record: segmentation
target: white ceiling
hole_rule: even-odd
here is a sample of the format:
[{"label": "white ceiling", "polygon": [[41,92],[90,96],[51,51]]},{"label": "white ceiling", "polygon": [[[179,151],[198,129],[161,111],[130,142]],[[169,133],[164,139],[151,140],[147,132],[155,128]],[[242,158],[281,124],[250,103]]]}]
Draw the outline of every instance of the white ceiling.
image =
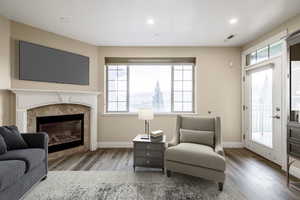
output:
[{"label": "white ceiling", "polygon": [[[240,46],[254,39],[258,36],[269,31],[286,20],[300,12],[300,0],[21,0],[0,0],[0,15],[4,15],[10,19],[37,27],[52,32],[96,45],[107,46],[222,46]],[[232,26],[227,22],[234,17],[238,18],[238,23]],[[231,34],[236,34],[236,37],[229,41],[225,42],[224,39]],[[150,18],[154,19],[155,24],[150,25],[145,22]],[[63,16],[67,20],[60,20]]]}]

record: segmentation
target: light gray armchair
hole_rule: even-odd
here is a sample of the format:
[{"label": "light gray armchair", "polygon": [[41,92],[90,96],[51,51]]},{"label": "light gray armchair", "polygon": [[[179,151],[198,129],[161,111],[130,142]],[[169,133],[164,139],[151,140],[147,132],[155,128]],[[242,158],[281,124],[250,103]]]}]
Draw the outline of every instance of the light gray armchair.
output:
[{"label": "light gray armchair", "polygon": [[219,190],[222,191],[225,178],[225,155],[221,143],[221,126],[220,117],[209,118],[182,116],[177,116],[177,123],[176,134],[165,153],[165,167],[167,171],[167,176],[170,177],[172,171],[199,177],[218,182]]}]

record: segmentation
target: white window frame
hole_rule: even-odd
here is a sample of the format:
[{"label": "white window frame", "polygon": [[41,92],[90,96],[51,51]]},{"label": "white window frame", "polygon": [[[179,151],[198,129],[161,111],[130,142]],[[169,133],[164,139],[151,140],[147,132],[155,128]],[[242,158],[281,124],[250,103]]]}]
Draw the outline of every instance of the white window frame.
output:
[{"label": "white window frame", "polygon": [[[190,114],[192,115],[197,114],[196,111],[196,87],[196,64],[192,63],[171,63],[166,65],[171,65],[171,112],[155,112],[155,114],[162,115],[169,115],[186,114]],[[114,64],[108,64],[104,65],[104,72],[105,76],[104,80],[105,80],[104,88],[105,92],[104,99],[104,115],[135,115],[138,113],[134,112],[130,112],[130,107],[129,109],[130,103],[130,91],[129,87],[130,77],[130,65],[135,65],[133,64],[121,64],[123,63],[118,64],[112,63]],[[108,111],[108,69],[109,65],[127,65],[127,110],[125,111]],[[174,82],[174,65],[192,65],[192,111],[184,111],[180,112],[178,111],[174,112],[174,92],[173,88]],[[152,65],[156,65],[158,64],[154,64]],[[148,64],[151,65],[151,63]]]}]

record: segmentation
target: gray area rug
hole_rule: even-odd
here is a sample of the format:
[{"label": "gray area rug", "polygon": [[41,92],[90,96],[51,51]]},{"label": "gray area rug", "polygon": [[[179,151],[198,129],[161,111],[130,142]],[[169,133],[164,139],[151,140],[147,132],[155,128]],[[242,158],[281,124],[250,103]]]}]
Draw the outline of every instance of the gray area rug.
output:
[{"label": "gray area rug", "polygon": [[46,180],[38,184],[24,196],[24,200],[129,200],[199,200],[242,200],[246,199],[238,190],[234,184],[228,180],[225,183],[223,192],[219,192],[216,184],[215,183],[198,178],[174,173],[169,179],[161,173],[157,172],[145,172],[107,171],[50,171]]}]

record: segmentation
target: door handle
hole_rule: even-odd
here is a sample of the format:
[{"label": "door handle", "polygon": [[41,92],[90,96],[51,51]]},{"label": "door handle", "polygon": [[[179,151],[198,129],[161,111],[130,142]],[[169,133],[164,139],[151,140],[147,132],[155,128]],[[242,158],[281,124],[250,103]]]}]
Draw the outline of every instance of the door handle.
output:
[{"label": "door handle", "polygon": [[271,116],[273,117],[271,118],[280,119],[280,116],[279,115],[275,115],[273,116]]}]

